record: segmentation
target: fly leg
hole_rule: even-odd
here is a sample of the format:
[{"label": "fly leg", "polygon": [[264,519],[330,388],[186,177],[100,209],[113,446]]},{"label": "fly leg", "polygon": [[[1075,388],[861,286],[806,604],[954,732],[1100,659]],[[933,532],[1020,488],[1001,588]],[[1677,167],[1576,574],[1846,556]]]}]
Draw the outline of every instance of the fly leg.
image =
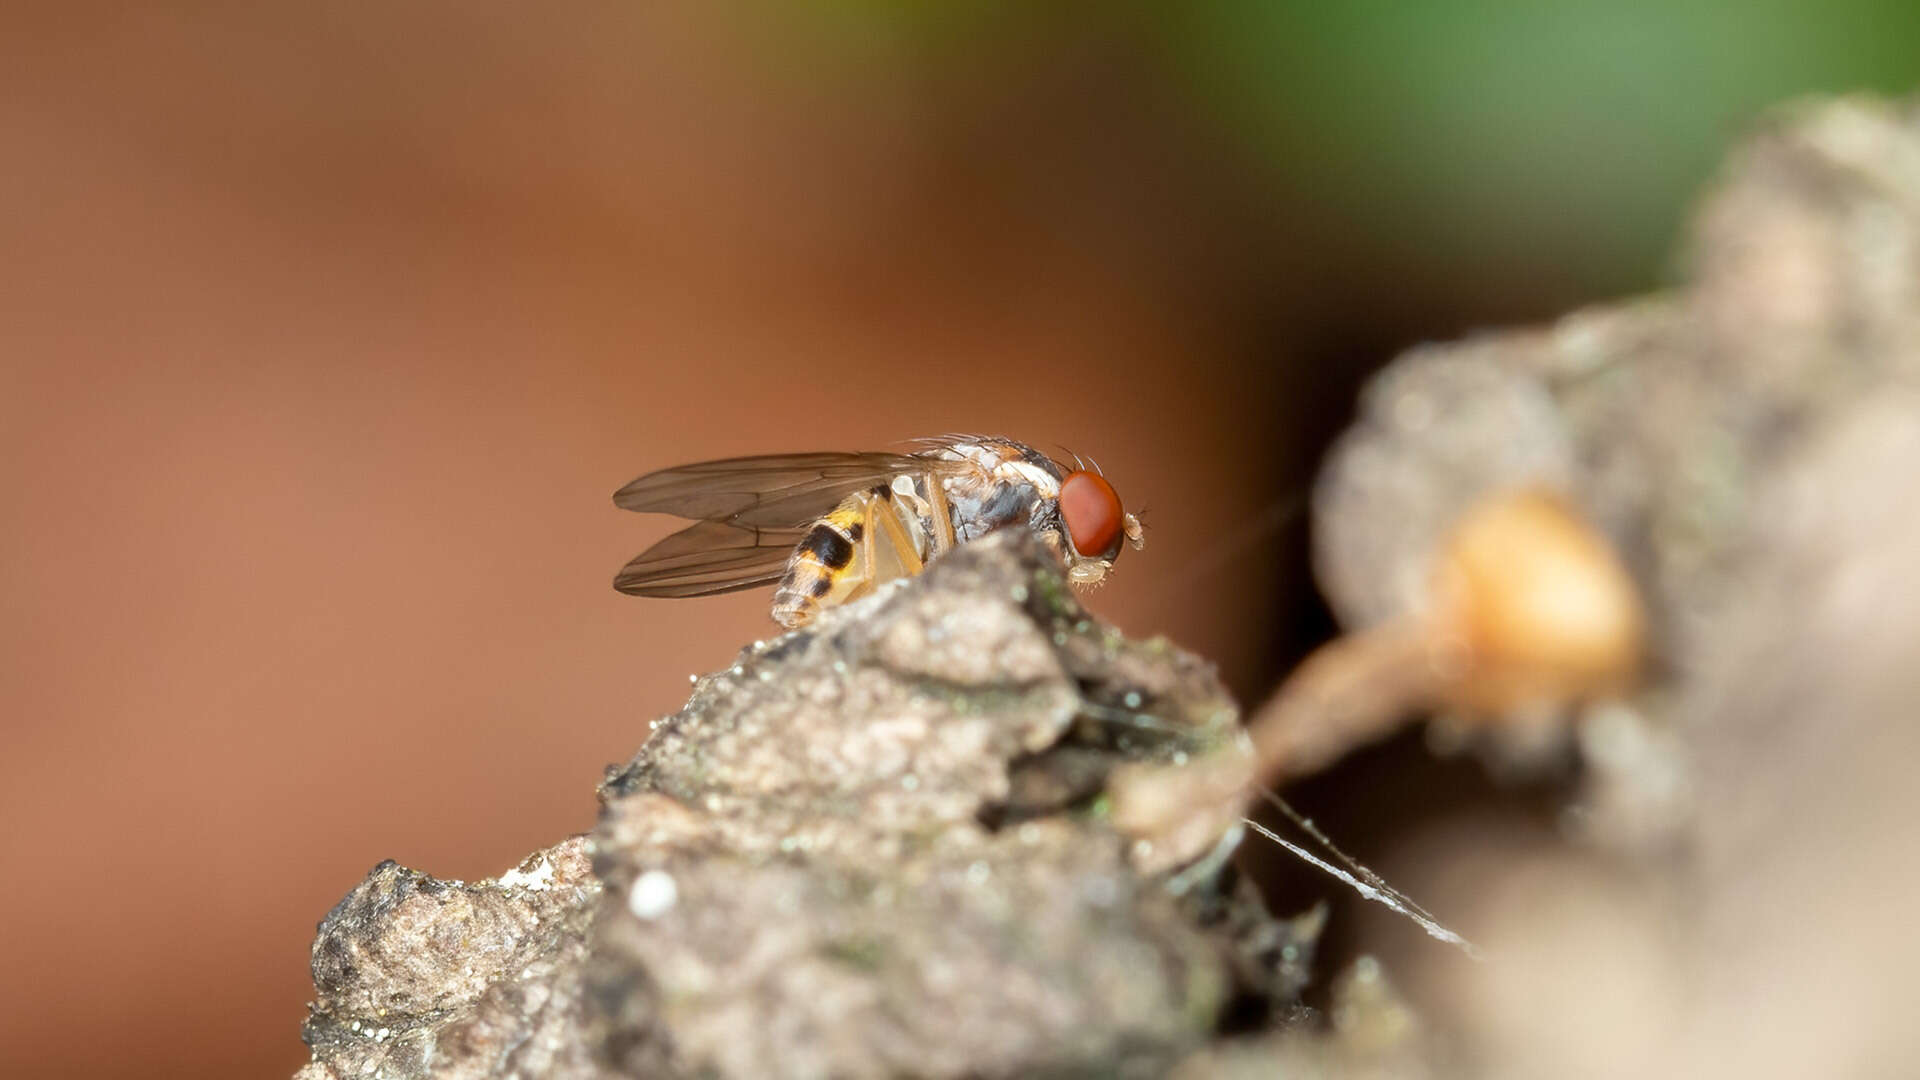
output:
[{"label": "fly leg", "polygon": [[958,544],[952,515],[951,505],[946,498],[940,476],[930,472],[923,476],[934,527],[929,558],[945,553]]},{"label": "fly leg", "polygon": [[872,590],[879,581],[875,528],[875,497],[871,495],[860,496],[859,538],[859,562],[864,575],[848,594],[848,600],[864,595]]},{"label": "fly leg", "polygon": [[[886,569],[898,569],[899,574],[890,576],[916,576],[925,566],[914,543],[893,509],[891,499],[876,495],[868,497],[865,536],[874,538],[873,542],[877,544],[876,532],[883,533],[895,562]],[[880,571],[883,564],[872,563],[870,569],[875,585],[890,578]]]},{"label": "fly leg", "polygon": [[910,537],[894,512],[890,497],[883,493],[869,493],[857,496],[860,515],[856,522],[860,576],[845,595],[845,600],[863,596],[887,581],[918,574],[924,565]]}]

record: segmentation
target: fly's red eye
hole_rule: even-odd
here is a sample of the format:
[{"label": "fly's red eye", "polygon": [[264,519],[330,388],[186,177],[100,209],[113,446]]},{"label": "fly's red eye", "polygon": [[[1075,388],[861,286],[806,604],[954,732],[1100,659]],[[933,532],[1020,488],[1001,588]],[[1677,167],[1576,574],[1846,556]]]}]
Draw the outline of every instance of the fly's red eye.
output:
[{"label": "fly's red eye", "polygon": [[1095,558],[1108,556],[1117,548],[1124,516],[1121,502],[1113,487],[1099,474],[1083,470],[1070,473],[1062,482],[1058,502],[1061,515],[1073,547],[1083,557]]}]

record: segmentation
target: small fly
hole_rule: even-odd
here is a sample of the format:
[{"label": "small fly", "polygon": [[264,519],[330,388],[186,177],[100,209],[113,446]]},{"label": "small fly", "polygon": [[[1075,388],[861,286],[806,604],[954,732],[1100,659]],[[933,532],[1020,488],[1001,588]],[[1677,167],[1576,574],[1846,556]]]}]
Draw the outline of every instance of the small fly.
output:
[{"label": "small fly", "polygon": [[1027,526],[1061,559],[1073,584],[1096,584],[1109,571],[1124,542],[1142,548],[1143,530],[1100,470],[1076,459],[1071,467],[1016,441],[993,437],[951,436],[918,441],[913,452],[807,453],[743,457],[670,468],[642,476],[616,492],[615,505],[638,512],[659,512],[695,520],[695,524],[665,538],[628,563],[614,580],[618,591],[639,596],[694,598],[776,584],[771,617],[789,630],[808,624],[820,610],[854,599],[889,581],[917,574],[933,557],[1006,526]]}]

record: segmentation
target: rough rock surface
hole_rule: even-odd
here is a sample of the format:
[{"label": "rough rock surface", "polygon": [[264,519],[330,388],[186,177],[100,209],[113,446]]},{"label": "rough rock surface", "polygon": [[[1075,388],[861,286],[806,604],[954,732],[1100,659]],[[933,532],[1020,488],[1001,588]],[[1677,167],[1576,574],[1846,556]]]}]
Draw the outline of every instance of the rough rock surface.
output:
[{"label": "rough rock surface", "polygon": [[1105,773],[1122,760],[1172,761],[1232,737],[1238,715],[1207,665],[1163,642],[1131,643],[1078,608],[1048,554],[1017,530],[966,546],[915,579],[743,653],[732,667],[701,679],[683,711],[662,721],[633,760],[604,779],[601,822],[590,837],[564,841],[496,880],[464,885],[383,863],[322,922],[312,955],[318,998],[305,1032],[315,1056],[307,1076],[989,1076],[1043,1072],[1154,1075],[1210,1038],[1225,1019],[1290,1007],[1303,981],[1314,925],[1271,921],[1249,890],[1215,873],[1174,881],[1137,872],[1127,841],[1105,822],[1100,796]]},{"label": "rough rock surface", "polygon": [[381,864],[323,920],[313,947],[312,968],[318,998],[303,1033],[314,1054],[302,1078],[370,1076],[601,1076],[576,1032],[585,989],[579,971],[601,886],[592,874],[586,839],[576,837],[538,853],[498,879],[473,884],[437,880],[389,861]]}]

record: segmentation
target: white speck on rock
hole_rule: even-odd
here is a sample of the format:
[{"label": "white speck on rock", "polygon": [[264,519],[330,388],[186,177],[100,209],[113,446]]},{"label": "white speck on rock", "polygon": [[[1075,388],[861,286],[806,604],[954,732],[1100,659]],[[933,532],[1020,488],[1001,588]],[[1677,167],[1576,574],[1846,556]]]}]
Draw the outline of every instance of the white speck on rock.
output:
[{"label": "white speck on rock", "polygon": [[628,899],[628,907],[636,917],[651,921],[664,915],[676,905],[678,898],[677,883],[671,874],[660,870],[649,870],[640,875],[631,888]]},{"label": "white speck on rock", "polygon": [[544,859],[530,872],[523,872],[516,868],[497,878],[497,884],[504,888],[523,888],[532,892],[546,891],[552,887],[554,875],[554,868],[550,860]]}]

